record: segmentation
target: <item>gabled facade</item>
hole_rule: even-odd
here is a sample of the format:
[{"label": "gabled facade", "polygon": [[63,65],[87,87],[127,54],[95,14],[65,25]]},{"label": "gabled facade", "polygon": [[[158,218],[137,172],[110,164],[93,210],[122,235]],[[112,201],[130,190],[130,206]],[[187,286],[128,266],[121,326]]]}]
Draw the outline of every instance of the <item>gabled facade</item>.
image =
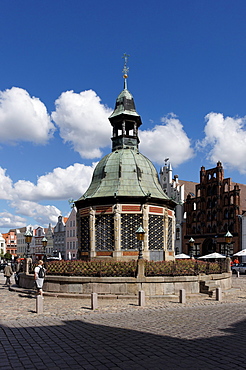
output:
[{"label": "gabled facade", "polygon": [[76,215],[77,215],[76,207],[73,207],[71,212],[67,220],[66,225],[66,239],[65,244],[66,246],[65,259],[77,259],[78,246],[77,229]]},{"label": "gabled facade", "polygon": [[54,228],[54,245],[53,243],[54,249],[54,256],[61,256],[63,260],[64,258],[65,260],[66,250],[66,246],[65,242],[66,234],[66,227],[67,217],[58,216],[58,221]]},{"label": "gabled facade", "polygon": [[47,240],[47,245],[45,249],[46,255],[48,257],[53,256],[54,254],[54,235],[53,230],[55,229],[51,227],[51,224],[49,224],[49,227],[44,229],[45,233],[45,236]]},{"label": "gabled facade", "polygon": [[10,253],[12,256],[16,257],[17,255],[17,245],[16,230],[14,229],[10,229],[8,233],[3,233],[2,235],[5,240],[6,246],[6,253]]},{"label": "gabled facade", "polygon": [[[221,162],[218,162],[216,167],[208,170],[201,166],[200,175],[200,183],[196,185],[194,198],[190,193],[187,197],[185,205],[186,217],[186,222],[183,241],[184,252],[197,256],[204,255],[208,253],[217,252],[224,254],[228,254],[228,246],[225,241],[225,234],[229,231],[233,235],[233,239],[229,253],[231,255],[241,249],[241,229],[239,216],[242,212],[242,208],[240,202],[240,189],[238,184],[233,184],[230,178],[224,178],[224,171]],[[195,240],[194,246],[190,248],[189,241],[191,237]]]}]

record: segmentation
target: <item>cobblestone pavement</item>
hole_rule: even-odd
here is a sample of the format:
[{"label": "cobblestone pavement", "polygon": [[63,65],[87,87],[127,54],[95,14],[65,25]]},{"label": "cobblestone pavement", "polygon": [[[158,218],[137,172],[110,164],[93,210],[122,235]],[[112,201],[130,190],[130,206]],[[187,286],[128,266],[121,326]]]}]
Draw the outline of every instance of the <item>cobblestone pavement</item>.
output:
[{"label": "cobblestone pavement", "polygon": [[145,308],[137,306],[137,299],[99,300],[99,308],[95,311],[90,311],[90,300],[83,299],[44,297],[44,314],[35,314],[36,302],[34,297],[21,293],[9,291],[7,287],[3,287],[3,274],[0,273],[0,295],[1,299],[0,310],[0,368],[5,370],[14,369],[103,369],[213,369],[246,369],[246,280],[246,276],[233,277],[233,288],[223,298],[221,302],[203,295],[197,295],[191,298],[187,298],[187,304],[179,304],[177,299],[147,299]]}]

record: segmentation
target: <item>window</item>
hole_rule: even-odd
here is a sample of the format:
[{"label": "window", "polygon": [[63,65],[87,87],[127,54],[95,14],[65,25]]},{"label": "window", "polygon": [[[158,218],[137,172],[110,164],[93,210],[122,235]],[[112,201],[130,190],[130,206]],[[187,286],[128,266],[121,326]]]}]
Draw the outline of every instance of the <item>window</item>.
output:
[{"label": "window", "polygon": [[176,231],[176,240],[179,240],[180,238],[180,228],[177,228]]},{"label": "window", "polygon": [[224,212],[224,218],[227,219],[228,219],[228,212],[227,208]]}]

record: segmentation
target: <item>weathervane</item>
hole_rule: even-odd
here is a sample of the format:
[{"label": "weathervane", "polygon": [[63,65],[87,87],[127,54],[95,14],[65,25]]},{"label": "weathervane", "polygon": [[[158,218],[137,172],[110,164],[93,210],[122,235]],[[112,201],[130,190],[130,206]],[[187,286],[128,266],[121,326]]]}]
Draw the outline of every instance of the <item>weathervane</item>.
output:
[{"label": "weathervane", "polygon": [[124,53],[122,58],[124,59],[124,66],[122,71],[124,80],[124,86],[125,90],[127,88],[126,84],[126,80],[128,77],[129,67],[127,65],[128,59],[130,55],[129,55],[125,53]]}]

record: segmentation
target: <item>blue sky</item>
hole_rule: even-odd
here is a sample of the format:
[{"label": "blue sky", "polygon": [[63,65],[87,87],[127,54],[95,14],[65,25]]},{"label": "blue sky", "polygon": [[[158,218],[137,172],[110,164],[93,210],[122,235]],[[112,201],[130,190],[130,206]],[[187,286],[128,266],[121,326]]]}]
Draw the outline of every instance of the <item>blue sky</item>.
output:
[{"label": "blue sky", "polygon": [[111,128],[107,119],[123,86],[122,72],[123,62],[122,56],[125,52],[130,55],[128,87],[135,100],[137,111],[141,116],[143,124],[140,129],[140,151],[153,161],[158,171],[168,156],[173,166],[173,173],[183,180],[199,181],[200,167],[213,168],[219,159],[223,164],[226,176],[240,183],[246,183],[246,132],[245,127],[246,105],[246,41],[246,2],[241,0],[173,0],[133,1],[126,3],[112,1],[48,0],[1,0],[0,5],[0,227],[0,232],[29,224],[45,226],[50,222],[54,225],[59,215],[67,215],[70,210],[68,199],[80,197],[87,188],[96,162],[111,150]]}]

